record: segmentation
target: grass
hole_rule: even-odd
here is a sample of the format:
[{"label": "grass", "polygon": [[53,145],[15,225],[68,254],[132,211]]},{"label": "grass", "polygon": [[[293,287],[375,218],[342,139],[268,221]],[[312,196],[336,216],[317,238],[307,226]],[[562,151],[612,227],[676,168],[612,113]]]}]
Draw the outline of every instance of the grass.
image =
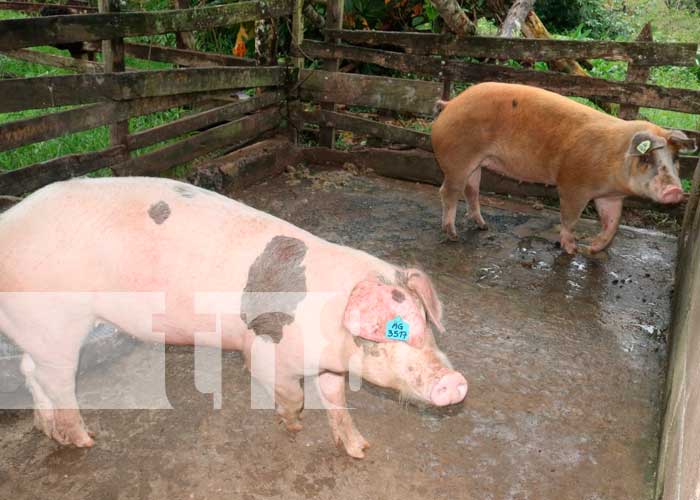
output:
[{"label": "grass", "polygon": [[[0,152],[0,171],[7,171],[70,154],[82,153],[104,149],[109,146],[109,135],[107,125],[89,130],[69,134],[50,140],[24,146],[8,151]],[[0,73],[24,78],[72,74],[72,71],[16,60],[0,55]],[[129,129],[131,133],[150,128],[172,121],[182,116],[184,108],[176,108],[129,119]],[[65,107],[8,113],[0,113],[0,123],[26,119],[73,108],[68,106]],[[152,70],[173,68],[171,64],[136,59],[127,57],[126,62],[128,67],[144,70]],[[28,17],[21,12],[0,11],[0,20]],[[53,47],[40,47],[35,50],[58,55],[69,56],[69,52],[59,50]],[[142,154],[159,146],[157,145],[138,151],[137,154]],[[109,171],[104,169],[92,175],[106,175]]]}]

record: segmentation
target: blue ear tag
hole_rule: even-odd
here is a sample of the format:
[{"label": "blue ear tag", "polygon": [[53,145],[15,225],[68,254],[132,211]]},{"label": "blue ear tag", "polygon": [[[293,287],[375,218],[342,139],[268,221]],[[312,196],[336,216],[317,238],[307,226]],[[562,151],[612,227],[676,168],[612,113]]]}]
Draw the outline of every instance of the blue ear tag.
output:
[{"label": "blue ear tag", "polygon": [[398,316],[391,320],[386,323],[385,338],[392,340],[398,340],[406,342],[409,338],[409,333],[410,327],[408,323],[402,320],[400,316]]}]

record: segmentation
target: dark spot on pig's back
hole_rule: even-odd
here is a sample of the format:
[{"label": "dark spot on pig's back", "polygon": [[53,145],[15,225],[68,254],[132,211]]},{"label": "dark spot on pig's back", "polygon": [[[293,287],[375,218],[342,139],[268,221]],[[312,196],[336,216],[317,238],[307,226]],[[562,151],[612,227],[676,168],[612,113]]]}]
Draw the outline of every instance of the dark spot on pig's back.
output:
[{"label": "dark spot on pig's back", "polygon": [[182,185],[178,184],[173,187],[173,190],[176,192],[181,196],[185,198],[194,198],[196,194],[193,188],[190,187],[186,185]]},{"label": "dark spot on pig's back", "polygon": [[305,268],[302,263],[307,251],[306,243],[298,239],[285,236],[276,236],[268,243],[263,251],[256,259],[249,269],[248,278],[241,300],[241,318],[258,335],[269,335],[276,344],[281,340],[284,325],[291,324],[294,320],[296,308],[305,296],[306,288]]},{"label": "dark spot on pig's back", "polygon": [[517,109],[518,103],[517,99],[513,99],[512,102],[512,106],[515,110],[516,107]]},{"label": "dark spot on pig's back", "polygon": [[162,200],[150,206],[148,214],[155,223],[159,225],[164,223],[168,219],[171,214],[171,210],[168,204]]}]

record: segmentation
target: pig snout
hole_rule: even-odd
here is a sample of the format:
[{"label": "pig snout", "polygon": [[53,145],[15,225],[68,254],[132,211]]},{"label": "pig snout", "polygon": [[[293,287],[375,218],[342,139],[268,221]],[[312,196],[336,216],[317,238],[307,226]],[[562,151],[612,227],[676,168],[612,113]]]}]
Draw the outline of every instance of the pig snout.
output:
[{"label": "pig snout", "polygon": [[664,188],[661,195],[660,199],[661,203],[670,204],[674,203],[678,203],[682,201],[684,197],[684,193],[681,187],[671,185]]},{"label": "pig snout", "polygon": [[450,372],[442,377],[435,383],[430,392],[430,402],[437,406],[445,406],[458,403],[465,399],[468,389],[468,385],[466,380],[459,372]]}]

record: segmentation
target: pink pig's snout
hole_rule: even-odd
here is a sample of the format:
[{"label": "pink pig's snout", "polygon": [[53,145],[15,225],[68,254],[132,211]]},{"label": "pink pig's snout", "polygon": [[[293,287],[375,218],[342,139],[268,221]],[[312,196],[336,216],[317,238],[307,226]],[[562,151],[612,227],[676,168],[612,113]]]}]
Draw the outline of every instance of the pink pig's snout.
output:
[{"label": "pink pig's snout", "polygon": [[467,394],[468,386],[466,379],[459,372],[450,372],[439,379],[432,388],[430,394],[430,399],[431,403],[437,406],[445,406],[463,401]]},{"label": "pink pig's snout", "polygon": [[663,191],[661,197],[661,203],[678,203],[682,201],[684,197],[684,192],[680,187],[676,186],[667,186]]}]

